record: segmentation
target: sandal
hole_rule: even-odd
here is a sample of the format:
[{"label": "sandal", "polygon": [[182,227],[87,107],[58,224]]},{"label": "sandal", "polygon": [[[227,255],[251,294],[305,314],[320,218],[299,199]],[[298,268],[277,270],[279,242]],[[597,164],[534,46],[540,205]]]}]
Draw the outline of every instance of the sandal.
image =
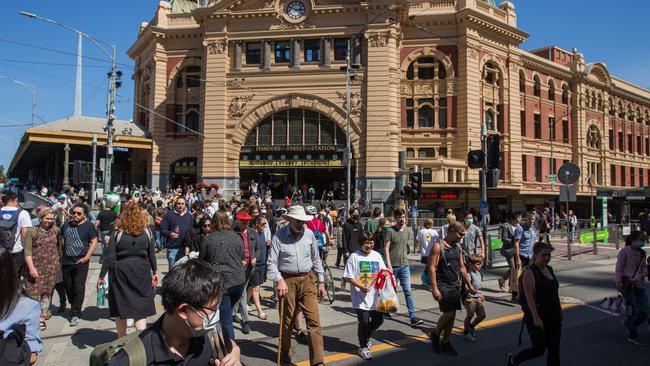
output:
[{"label": "sandal", "polygon": [[268,317],[266,313],[262,312],[258,313],[258,315],[259,319],[263,320],[267,320]]}]

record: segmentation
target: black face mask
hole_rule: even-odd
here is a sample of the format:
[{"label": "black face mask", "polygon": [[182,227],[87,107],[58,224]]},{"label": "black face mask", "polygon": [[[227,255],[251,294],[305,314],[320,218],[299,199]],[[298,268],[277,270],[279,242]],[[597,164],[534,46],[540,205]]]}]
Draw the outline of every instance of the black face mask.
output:
[{"label": "black face mask", "polygon": [[351,215],[351,218],[356,221],[358,221],[360,217],[360,215],[354,214],[355,215]]}]

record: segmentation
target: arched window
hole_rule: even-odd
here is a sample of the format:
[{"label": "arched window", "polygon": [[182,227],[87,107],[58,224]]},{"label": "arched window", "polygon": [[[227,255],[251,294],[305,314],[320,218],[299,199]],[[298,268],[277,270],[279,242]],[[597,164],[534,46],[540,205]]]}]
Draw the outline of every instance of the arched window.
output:
[{"label": "arched window", "polygon": [[409,65],[406,75],[407,80],[421,80],[446,79],[446,70],[444,64],[433,57],[428,56],[424,56],[418,58]]},{"label": "arched window", "polygon": [[563,88],[562,95],[562,103],[565,104],[569,104],[569,88],[567,84],[564,84],[562,90]]},{"label": "arched window", "polygon": [[175,78],[174,83],[175,88],[174,92],[175,108],[174,119],[176,123],[173,126],[173,132],[190,135],[194,134],[200,130],[200,90],[198,89],[201,85],[201,66],[186,66],[179,70]]},{"label": "arched window", "polygon": [[539,97],[541,96],[541,84],[540,79],[538,75],[535,75],[534,78],[534,96]]},{"label": "arched window", "polygon": [[596,125],[592,125],[589,129],[587,135],[587,145],[589,148],[596,149],[600,149],[601,147],[601,138],[599,130],[597,126]]},{"label": "arched window", "polygon": [[552,101],[555,101],[555,86],[553,80],[549,79],[548,89],[549,87],[548,95],[548,99]]},{"label": "arched window", "polygon": [[495,129],[495,121],[496,119],[494,110],[491,108],[486,110],[485,115],[485,122],[486,128],[489,132]]},{"label": "arched window", "polygon": [[483,79],[485,83],[489,85],[500,86],[500,80],[501,78],[500,71],[492,62],[488,62],[484,65],[483,74]]},{"label": "arched window", "polygon": [[434,127],[434,111],[432,107],[428,104],[424,104],[419,108],[418,113],[418,126],[421,128],[430,128]]},{"label": "arched window", "polygon": [[180,88],[187,87],[187,88],[200,87],[201,85],[200,79],[201,77],[201,70],[200,66],[187,66],[180,71],[176,77],[175,84],[176,88]]},{"label": "arched window", "polygon": [[599,93],[597,97],[597,108],[600,112],[601,111],[603,110],[603,106],[602,95]]},{"label": "arched window", "polygon": [[650,126],[650,112],[648,111],[646,111],[645,114],[645,124],[649,126]]},{"label": "arched window", "polygon": [[591,109],[596,109],[597,107],[597,100],[595,92],[592,91],[591,96]]},{"label": "arched window", "polygon": [[290,109],[277,112],[266,118],[254,129],[250,132],[245,141],[245,146],[250,147],[256,146],[321,145],[345,145],[345,135],[342,129],[326,116],[320,113],[311,110],[303,109]]},{"label": "arched window", "polygon": [[521,93],[525,93],[526,91],[526,79],[525,74],[523,70],[520,70],[519,75],[519,89]]},{"label": "arched window", "polygon": [[619,100],[617,107],[618,111],[618,117],[624,120],[625,112],[622,101]]},{"label": "arched window", "polygon": [[608,100],[609,115],[613,117],[615,116],[616,112],[616,108],[612,98],[610,97]]}]

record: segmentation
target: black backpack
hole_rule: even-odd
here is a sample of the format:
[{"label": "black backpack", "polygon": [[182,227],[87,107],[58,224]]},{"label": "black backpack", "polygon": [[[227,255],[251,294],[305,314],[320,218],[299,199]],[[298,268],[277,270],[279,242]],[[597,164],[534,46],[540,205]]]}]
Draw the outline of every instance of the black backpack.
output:
[{"label": "black backpack", "polygon": [[12,251],[15,244],[15,240],[17,232],[18,226],[18,219],[22,210],[20,208],[12,212],[6,210],[1,212],[0,223],[0,243],[4,249],[10,252]]},{"label": "black backpack", "polygon": [[0,330],[0,365],[5,366],[30,366],[31,350],[25,339],[26,331],[26,326],[23,324],[18,324],[9,335],[5,339],[5,332]]}]

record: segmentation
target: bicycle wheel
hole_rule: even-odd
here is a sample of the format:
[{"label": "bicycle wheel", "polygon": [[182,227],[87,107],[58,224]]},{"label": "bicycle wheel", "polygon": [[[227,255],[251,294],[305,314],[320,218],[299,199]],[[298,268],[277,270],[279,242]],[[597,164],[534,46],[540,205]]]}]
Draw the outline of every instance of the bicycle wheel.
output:
[{"label": "bicycle wheel", "polygon": [[334,301],[335,297],[335,288],[334,281],[330,268],[327,266],[324,267],[325,277],[325,284],[327,296],[329,302],[331,305]]}]

